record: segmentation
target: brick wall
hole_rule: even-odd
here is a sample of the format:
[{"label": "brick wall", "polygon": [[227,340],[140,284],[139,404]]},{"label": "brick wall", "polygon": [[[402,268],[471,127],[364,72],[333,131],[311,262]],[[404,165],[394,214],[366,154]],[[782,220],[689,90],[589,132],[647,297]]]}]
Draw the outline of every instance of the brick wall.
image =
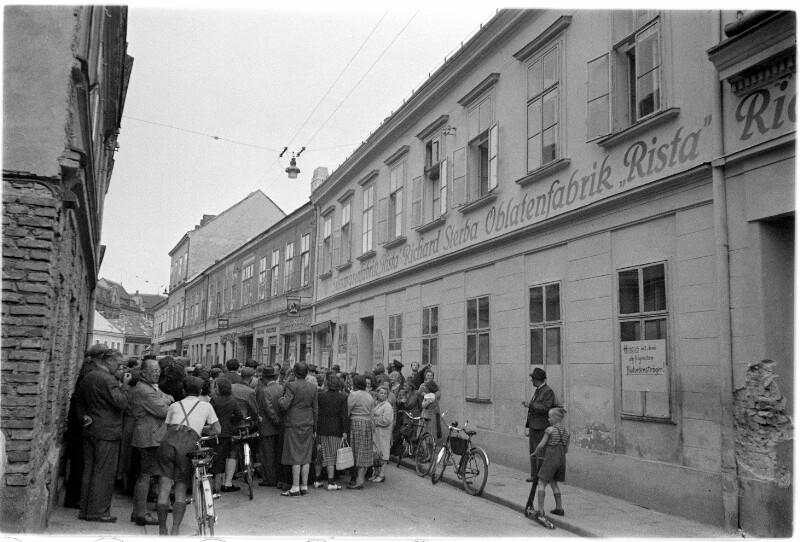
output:
[{"label": "brick wall", "polygon": [[2,511],[0,527],[3,531],[34,532],[43,530],[46,524],[47,510],[54,502],[60,477],[64,474],[59,466],[68,404],[85,344],[91,299],[86,265],[72,212],[64,208],[59,197],[43,182],[5,177],[3,184],[2,378],[2,407],[0,425],[6,439],[7,466],[2,484]]}]

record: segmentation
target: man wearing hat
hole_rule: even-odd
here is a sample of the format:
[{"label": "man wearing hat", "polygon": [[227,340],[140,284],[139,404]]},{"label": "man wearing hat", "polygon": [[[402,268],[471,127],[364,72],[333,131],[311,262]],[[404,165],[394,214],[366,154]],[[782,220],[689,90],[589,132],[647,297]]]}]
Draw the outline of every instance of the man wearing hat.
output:
[{"label": "man wearing hat", "polygon": [[273,487],[277,485],[279,481],[284,483],[288,482],[288,476],[280,476],[280,455],[282,448],[282,422],[277,400],[283,395],[283,386],[277,382],[278,372],[274,366],[266,365],[262,370],[259,384],[256,389],[256,399],[258,407],[260,440],[258,450],[262,471],[262,480],[258,485]]},{"label": "man wearing hat", "polygon": [[545,429],[549,426],[548,416],[549,410],[555,405],[555,396],[553,391],[545,382],[547,377],[544,369],[536,367],[530,376],[535,390],[530,402],[521,402],[528,410],[526,425],[526,432],[529,437],[530,468],[531,476],[525,481],[534,482],[537,478],[536,456],[532,455],[545,433]]}]

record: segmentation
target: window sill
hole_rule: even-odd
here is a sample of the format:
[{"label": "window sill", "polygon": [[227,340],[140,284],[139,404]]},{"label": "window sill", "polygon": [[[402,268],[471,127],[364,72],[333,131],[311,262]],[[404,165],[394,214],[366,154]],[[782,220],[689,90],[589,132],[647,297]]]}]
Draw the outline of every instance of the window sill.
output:
[{"label": "window sill", "polygon": [[493,202],[497,199],[497,190],[493,190],[482,196],[478,199],[468,203],[461,205],[458,209],[462,214],[466,214],[483,207]]},{"label": "window sill", "polygon": [[415,227],[415,231],[421,234],[431,230],[442,225],[446,222],[446,214],[444,214],[439,216],[439,217],[419,226]]},{"label": "window sill", "polygon": [[674,425],[678,424],[671,418],[659,418],[655,417],[634,415],[632,414],[620,413],[621,419],[636,421],[669,424]]},{"label": "window sill", "polygon": [[465,402],[483,404],[490,404],[492,403],[491,399],[470,398],[469,397],[465,398]]},{"label": "window sill", "polygon": [[673,119],[679,115],[680,111],[679,107],[673,107],[657,113],[655,113],[620,131],[602,137],[594,141],[600,146],[607,149],[615,146],[620,143],[627,141],[633,138],[643,132]]},{"label": "window sill", "polygon": [[332,275],[332,271],[326,271],[328,272],[321,273],[318,278],[321,280],[324,280],[330,278]]},{"label": "window sill", "polygon": [[530,172],[526,176],[514,181],[521,186],[525,186],[550,175],[569,167],[570,163],[570,158],[562,158],[550,162]]},{"label": "window sill", "polygon": [[360,262],[364,262],[376,256],[376,251],[374,250],[370,250],[356,257]]},{"label": "window sill", "polygon": [[401,245],[405,243],[407,239],[406,236],[399,236],[383,244],[383,248],[387,249],[391,249]]},{"label": "window sill", "polygon": [[340,272],[345,270],[351,267],[352,263],[352,260],[348,260],[348,261],[344,263],[337,266],[336,268],[337,272]]}]

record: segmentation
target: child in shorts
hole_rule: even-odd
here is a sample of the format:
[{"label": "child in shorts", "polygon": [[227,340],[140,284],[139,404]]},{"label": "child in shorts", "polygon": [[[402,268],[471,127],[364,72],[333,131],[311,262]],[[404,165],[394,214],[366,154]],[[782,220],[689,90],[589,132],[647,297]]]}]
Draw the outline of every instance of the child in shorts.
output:
[{"label": "child in shorts", "polygon": [[548,418],[551,425],[545,429],[545,433],[533,454],[539,454],[544,448],[544,458],[538,472],[538,486],[537,490],[538,504],[538,510],[533,513],[537,515],[543,515],[544,503],[546,492],[546,487],[549,483],[552,490],[556,505],[556,509],[550,510],[553,515],[564,516],[560,490],[557,482],[565,481],[566,459],[570,437],[568,430],[563,424],[563,420],[566,410],[560,407],[549,409]]}]

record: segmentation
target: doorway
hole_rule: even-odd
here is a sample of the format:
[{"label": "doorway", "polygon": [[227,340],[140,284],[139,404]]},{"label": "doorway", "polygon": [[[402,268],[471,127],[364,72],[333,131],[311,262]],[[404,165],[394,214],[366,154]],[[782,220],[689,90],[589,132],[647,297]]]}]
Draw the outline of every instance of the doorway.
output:
[{"label": "doorway", "polygon": [[355,366],[350,370],[355,370],[361,372],[372,368],[374,364],[372,363],[373,355],[373,346],[374,318],[370,316],[361,318],[360,321],[358,336],[358,357],[355,362]]}]

